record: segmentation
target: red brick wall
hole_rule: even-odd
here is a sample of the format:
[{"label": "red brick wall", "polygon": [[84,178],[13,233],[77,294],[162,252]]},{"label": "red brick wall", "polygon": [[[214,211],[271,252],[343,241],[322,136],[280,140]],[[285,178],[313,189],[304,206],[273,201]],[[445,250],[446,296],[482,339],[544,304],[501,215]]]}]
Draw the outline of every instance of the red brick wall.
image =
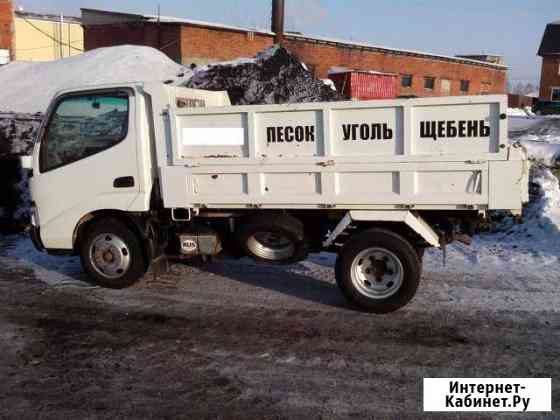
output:
[{"label": "red brick wall", "polygon": [[11,0],[0,0],[0,49],[11,49],[12,45],[12,27],[13,21],[12,8],[12,4]]},{"label": "red brick wall", "polygon": [[[470,84],[468,94],[493,93],[506,93],[506,71],[492,68],[433,59],[378,52],[362,49],[325,44],[287,37],[284,41],[284,45],[306,63],[314,68],[317,77],[326,78],[329,69],[335,66],[413,75],[413,84],[411,88],[402,88],[399,80],[399,88],[398,95],[439,96],[446,94],[441,89],[443,79],[451,81],[450,95],[461,95],[460,80],[468,80]],[[164,52],[176,61],[188,65],[192,63],[203,64],[214,61],[221,61],[253,56],[273,44],[273,36],[265,34],[240,32],[223,29],[174,24],[161,24],[161,44]],[[85,28],[85,50],[105,46],[128,44],[146,45],[158,48],[158,27],[154,24],[120,24],[89,27]],[[424,80],[427,76],[435,78],[435,86],[433,90],[424,89]]]},{"label": "red brick wall", "polygon": [[183,64],[198,63],[209,61],[223,61],[251,57],[273,44],[273,36],[264,34],[239,32],[200,27],[190,26],[184,25],[181,30],[182,60]]},{"label": "red brick wall", "polygon": [[[450,62],[434,59],[383,53],[354,48],[342,48],[334,45],[311,42],[302,40],[286,39],[284,43],[286,47],[297,55],[301,60],[315,68],[316,77],[326,78],[330,67],[339,66],[355,69],[380,71],[399,74],[413,74],[413,83],[411,88],[402,88],[399,81],[399,95],[434,96],[441,96],[441,79],[451,80],[451,95],[461,95],[460,88],[460,80],[466,80],[470,81],[469,94],[492,93],[502,94],[506,92],[506,71],[472,65]],[[424,85],[425,76],[435,77],[435,90],[425,90]]]},{"label": "red brick wall", "polygon": [[542,67],[541,74],[540,95],[540,99],[542,100],[551,101],[551,87],[560,87],[560,58],[552,57],[544,57]]},{"label": "red brick wall", "polygon": [[181,57],[180,48],[180,25],[170,24],[163,24],[159,26],[153,24],[131,23],[125,23],[121,24],[101,25],[84,27],[84,45],[86,52],[96,48],[121,45],[142,45],[160,49],[172,59],[179,62]]}]

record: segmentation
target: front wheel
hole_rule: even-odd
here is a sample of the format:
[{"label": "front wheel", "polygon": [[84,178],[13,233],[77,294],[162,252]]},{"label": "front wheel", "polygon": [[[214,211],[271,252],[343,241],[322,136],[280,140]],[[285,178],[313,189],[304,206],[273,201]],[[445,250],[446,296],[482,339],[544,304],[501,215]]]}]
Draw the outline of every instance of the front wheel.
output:
[{"label": "front wheel", "polygon": [[110,218],[95,222],[86,230],[85,235],[81,242],[80,254],[83,268],[89,276],[100,286],[117,289],[128,287],[137,282],[147,271],[146,259],[137,235],[124,223],[117,219]]},{"label": "front wheel", "polygon": [[371,229],[359,234],[349,240],[339,254],[336,264],[336,280],[345,297],[353,304],[365,311],[379,314],[393,312],[404,306],[414,297],[420,281],[422,266],[418,253],[408,241],[398,234],[382,229]]}]

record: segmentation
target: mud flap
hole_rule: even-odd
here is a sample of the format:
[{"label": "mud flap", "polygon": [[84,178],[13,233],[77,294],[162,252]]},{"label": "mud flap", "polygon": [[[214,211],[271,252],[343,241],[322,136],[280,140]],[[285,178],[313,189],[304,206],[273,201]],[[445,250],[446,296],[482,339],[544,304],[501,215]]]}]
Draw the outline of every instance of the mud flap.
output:
[{"label": "mud flap", "polygon": [[166,274],[170,272],[170,268],[169,261],[166,255],[161,255],[152,260],[150,266],[149,273],[156,279],[160,275]]}]

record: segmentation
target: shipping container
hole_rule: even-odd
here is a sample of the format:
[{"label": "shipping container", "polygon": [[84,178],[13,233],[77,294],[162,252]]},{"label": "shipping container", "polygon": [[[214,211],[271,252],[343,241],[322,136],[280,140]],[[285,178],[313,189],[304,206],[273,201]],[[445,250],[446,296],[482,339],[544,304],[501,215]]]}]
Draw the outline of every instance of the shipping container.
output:
[{"label": "shipping container", "polygon": [[397,97],[397,88],[398,78],[396,74],[384,73],[369,71],[358,71],[353,70],[349,71],[333,73],[328,76],[334,82],[338,92],[339,92],[347,98],[353,100],[393,99]]}]

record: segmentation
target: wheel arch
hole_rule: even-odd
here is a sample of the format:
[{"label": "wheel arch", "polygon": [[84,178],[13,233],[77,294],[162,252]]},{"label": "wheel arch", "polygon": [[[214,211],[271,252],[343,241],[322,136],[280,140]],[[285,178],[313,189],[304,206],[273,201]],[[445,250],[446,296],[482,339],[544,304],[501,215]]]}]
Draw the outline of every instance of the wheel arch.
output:
[{"label": "wheel arch", "polygon": [[79,221],[74,229],[72,241],[73,245],[73,254],[78,255],[81,241],[87,229],[95,223],[105,219],[115,219],[120,221],[135,233],[140,240],[145,257],[149,261],[153,255],[148,239],[147,228],[147,218],[142,214],[133,214],[119,210],[105,209],[91,212],[83,216]]},{"label": "wheel arch", "polygon": [[360,227],[360,230],[365,230],[371,228],[380,228],[397,233],[406,238],[415,238],[418,242],[422,242],[428,246],[440,247],[440,242],[439,235],[419,214],[409,211],[393,210],[395,211],[349,211],[339,223],[322,245],[326,247],[330,247],[341,233],[345,231],[351,224]]}]

